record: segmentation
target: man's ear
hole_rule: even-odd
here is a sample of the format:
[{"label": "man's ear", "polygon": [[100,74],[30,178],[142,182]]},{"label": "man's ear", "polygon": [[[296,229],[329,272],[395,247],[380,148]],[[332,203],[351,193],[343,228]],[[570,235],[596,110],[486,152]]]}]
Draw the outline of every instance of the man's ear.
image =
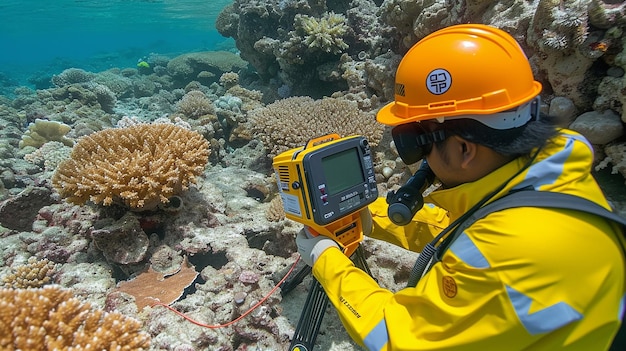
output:
[{"label": "man's ear", "polygon": [[476,160],[478,149],[478,144],[469,141],[463,138],[458,136],[454,136],[457,140],[461,154],[460,164],[461,168],[468,168],[472,162]]}]

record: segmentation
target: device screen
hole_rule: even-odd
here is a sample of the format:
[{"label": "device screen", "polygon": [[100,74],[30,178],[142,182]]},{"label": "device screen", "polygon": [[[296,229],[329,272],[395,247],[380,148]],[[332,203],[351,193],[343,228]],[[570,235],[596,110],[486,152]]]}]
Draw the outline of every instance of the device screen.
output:
[{"label": "device screen", "polygon": [[358,152],[356,148],[352,148],[323,158],[321,162],[325,178],[328,195],[332,195],[364,182],[364,176],[360,165]]}]

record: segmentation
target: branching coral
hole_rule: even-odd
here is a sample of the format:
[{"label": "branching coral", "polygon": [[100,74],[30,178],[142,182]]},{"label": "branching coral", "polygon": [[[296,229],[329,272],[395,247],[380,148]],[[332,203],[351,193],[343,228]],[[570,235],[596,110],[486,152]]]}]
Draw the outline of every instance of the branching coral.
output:
[{"label": "branching coral", "polygon": [[208,142],[199,133],[171,124],[139,124],[128,128],[108,129],[84,137],[74,146],[69,159],[61,163],[52,178],[53,185],[62,197],[75,204],[83,204],[89,201],[107,206],[115,203],[122,204],[137,210],[148,210],[155,209],[159,203],[167,203],[170,197],[180,194],[196,181],[195,177],[202,173],[207,162],[210,151]]},{"label": "branching coral", "polygon": [[286,218],[282,200],[281,196],[275,196],[270,202],[269,206],[266,211],[265,214],[266,219],[271,222],[277,222]]},{"label": "branching coral", "polygon": [[288,149],[303,146],[309,139],[331,133],[337,133],[343,136],[358,134],[368,138],[371,145],[376,146],[382,138],[383,126],[375,121],[374,115],[359,110],[357,103],[343,99],[329,98],[314,100],[309,97],[292,97],[283,100],[279,100],[262,108],[254,110],[249,113],[249,118],[253,132],[262,142],[272,157]]},{"label": "branching coral", "polygon": [[39,288],[51,281],[50,277],[54,270],[55,264],[47,259],[38,260],[34,257],[30,257],[27,263],[16,268],[13,273],[6,275],[1,279],[6,287],[19,289],[28,288]]},{"label": "branching coral", "polygon": [[206,114],[210,114],[214,113],[214,110],[212,102],[204,93],[198,90],[192,90],[185,94],[177,104],[178,111],[188,117],[196,118]]},{"label": "branching coral", "polygon": [[36,289],[0,289],[0,349],[5,350],[121,350],[125,351],[136,350],[145,350],[149,347],[150,339],[148,334],[140,330],[141,322],[118,313],[109,313],[96,309],[92,309],[89,304],[85,304],[73,297],[71,292],[55,286]]},{"label": "branching coral", "polygon": [[294,20],[296,28],[304,32],[304,43],[310,48],[318,49],[328,53],[338,54],[348,47],[343,38],[349,28],[346,23],[346,19],[343,15],[332,13],[327,13],[320,19],[305,15],[296,15]]}]

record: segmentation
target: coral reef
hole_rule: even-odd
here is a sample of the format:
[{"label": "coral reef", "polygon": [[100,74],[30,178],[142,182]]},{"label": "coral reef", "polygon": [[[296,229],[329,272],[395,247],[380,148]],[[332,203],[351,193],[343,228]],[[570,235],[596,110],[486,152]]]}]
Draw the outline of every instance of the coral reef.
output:
[{"label": "coral reef", "polygon": [[[342,52],[355,56],[361,51],[368,52],[373,56],[386,52],[390,47],[389,42],[380,35],[390,31],[389,27],[382,24],[376,18],[377,6],[374,1],[368,0],[333,2],[285,1],[281,2],[248,0],[238,0],[231,6],[226,6],[217,18],[216,27],[221,34],[235,39],[242,58],[250,63],[264,80],[279,78],[278,87],[285,84],[291,88],[293,95],[308,95],[317,98],[341,89],[346,85],[340,74],[332,77],[324,71],[317,71],[319,66],[337,66]],[[319,84],[322,82],[330,82],[330,84]]]},{"label": "coral reef", "polygon": [[585,74],[591,67],[594,61],[605,53],[599,50],[595,50],[590,44],[602,40],[603,32],[589,33],[587,7],[588,1],[571,0],[567,1],[555,0],[540,0],[531,22],[528,32],[527,43],[535,53],[531,58],[540,74],[544,75],[554,93],[559,96],[566,96],[572,100],[578,108],[587,109],[591,104],[589,88],[597,86],[598,82],[592,84],[588,81],[583,85],[583,80],[588,79]]},{"label": "coral reef", "polygon": [[174,87],[182,87],[192,80],[196,80],[208,87],[211,83],[217,82],[224,72],[237,71],[246,67],[248,64],[237,55],[230,52],[222,51],[208,51],[206,52],[199,52],[180,55],[170,60],[167,64],[167,72],[174,80]]},{"label": "coral reef", "polygon": [[59,163],[68,158],[72,148],[58,141],[50,141],[45,143],[34,151],[24,155],[24,159],[42,168],[46,171],[53,171],[57,167]]},{"label": "coral reef", "polygon": [[210,153],[208,142],[198,133],[170,124],[141,124],[127,128],[107,129],[82,138],[74,147],[69,159],[60,164],[52,179],[53,185],[60,195],[72,203],[83,204],[88,201],[106,206],[117,203],[127,206],[135,210],[147,210],[156,208],[159,203],[167,203],[169,197],[182,193],[203,171]]},{"label": "coral reef", "polygon": [[62,143],[67,146],[73,146],[74,142],[73,140],[66,137],[67,133],[71,130],[70,126],[60,122],[40,119],[36,119],[35,122],[30,124],[27,131],[22,137],[22,139],[19,144],[19,148],[23,148],[27,146],[31,146],[38,148],[47,142],[52,141],[57,141]]},{"label": "coral reef", "polygon": [[212,101],[202,92],[197,90],[192,90],[185,94],[177,104],[177,110],[181,113],[188,117],[195,118],[205,115],[214,113],[214,109]]},{"label": "coral reef", "polygon": [[39,288],[51,282],[51,276],[54,272],[55,264],[47,259],[37,260],[37,257],[30,257],[26,264],[21,265],[14,269],[14,272],[2,277],[2,281],[5,287],[16,289]]},{"label": "coral reef", "polygon": [[338,54],[349,47],[343,39],[349,28],[346,23],[346,18],[342,15],[331,12],[325,14],[319,19],[310,16],[297,14],[294,19],[296,32],[303,31],[303,42],[310,48],[314,50],[319,50],[328,53]]},{"label": "coral reef", "polygon": [[83,83],[91,81],[95,76],[95,74],[78,68],[68,68],[59,74],[52,77],[52,82],[55,86],[60,87],[68,86],[74,84],[79,83]]},{"label": "coral reef", "polygon": [[141,331],[141,322],[116,312],[108,313],[101,310],[91,308],[90,304],[86,304],[73,297],[72,293],[57,286],[50,286],[37,289],[0,289],[0,347],[4,350],[67,350],[71,349],[94,350],[147,350],[150,344],[149,335]]},{"label": "coral reef", "polygon": [[[151,69],[111,68],[99,74],[72,67],[53,77],[53,86],[37,77],[37,90],[19,87],[0,99],[0,263],[0,283],[13,287],[57,283],[79,299],[108,312],[119,312],[143,320],[143,329],[153,337],[149,350],[283,350],[289,345],[306,299],[308,277],[290,293],[268,295],[297,259],[294,237],[301,226],[285,218],[271,170],[271,156],[292,147],[302,147],[310,138],[329,133],[365,135],[375,147],[375,174],[381,194],[402,185],[414,170],[401,162],[387,132],[374,120],[374,111],[394,96],[394,72],[405,50],[432,31],[451,24],[479,22],[494,25],[511,33],[529,56],[536,77],[543,85],[542,110],[558,117],[562,125],[582,131],[595,146],[598,168],[607,167],[617,175],[619,187],[602,184],[613,205],[624,212],[622,177],[626,177],[624,136],[626,69],[625,3],[616,0],[468,1],[398,0],[235,0],[221,12],[216,25],[224,36],[235,39],[238,54],[219,52],[191,53],[172,58],[154,53],[142,58]],[[367,237],[362,245],[374,277],[392,291],[402,289],[416,256]],[[315,348],[322,350],[359,350],[346,333],[332,307],[327,312]],[[63,137],[79,141],[73,149],[59,140],[19,148],[22,138],[39,119],[72,127]],[[0,301],[0,341],[26,328],[4,315],[8,305]],[[162,306],[153,306],[154,298],[212,328],[196,326]],[[95,312],[89,308],[76,321]],[[30,290],[46,296],[46,289]],[[82,330],[80,324],[67,327]],[[70,201],[59,201],[59,194]],[[144,333],[137,340],[148,340]]]},{"label": "coral reef", "polygon": [[360,110],[355,102],[342,99],[330,98],[315,100],[309,97],[292,97],[283,100],[279,100],[261,109],[252,110],[249,114],[249,119],[252,124],[251,128],[256,136],[261,140],[268,151],[268,156],[272,157],[291,148],[300,147],[306,144],[312,138],[331,133],[337,133],[341,136],[346,136],[358,134],[367,137],[373,147],[381,140],[384,127],[376,121],[373,115]]}]

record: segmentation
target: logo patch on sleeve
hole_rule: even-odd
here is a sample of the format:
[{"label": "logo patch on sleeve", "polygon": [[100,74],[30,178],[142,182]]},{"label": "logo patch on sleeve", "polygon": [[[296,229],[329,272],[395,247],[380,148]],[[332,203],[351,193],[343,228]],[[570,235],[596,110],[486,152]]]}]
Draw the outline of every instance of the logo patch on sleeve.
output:
[{"label": "logo patch on sleeve", "polygon": [[445,296],[449,298],[454,298],[457,294],[458,291],[456,282],[455,281],[452,277],[448,276],[444,276],[442,279],[442,285],[443,291]]}]

